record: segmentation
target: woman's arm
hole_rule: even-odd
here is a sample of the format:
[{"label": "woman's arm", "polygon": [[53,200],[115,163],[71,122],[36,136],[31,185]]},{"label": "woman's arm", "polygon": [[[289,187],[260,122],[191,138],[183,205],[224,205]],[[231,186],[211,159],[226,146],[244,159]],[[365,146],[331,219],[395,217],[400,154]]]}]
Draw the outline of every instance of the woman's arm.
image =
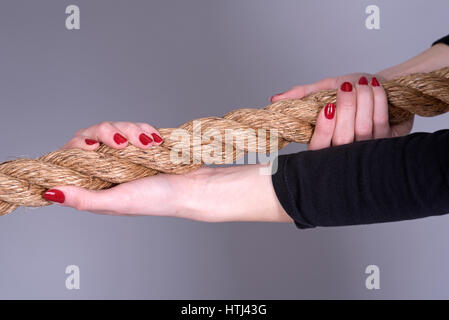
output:
[{"label": "woman's arm", "polygon": [[280,156],[277,169],[273,176],[267,174],[264,165],[254,165],[223,168],[203,168],[185,175],[173,175],[163,174],[126,183],[105,191],[91,191],[80,188],[64,186],[50,191],[53,195],[59,192],[64,196],[62,205],[74,207],[80,210],[120,215],[159,215],[213,222],[238,221],[295,222],[299,228],[309,228],[319,226],[339,226],[405,220],[449,213],[449,129],[433,133],[417,133],[403,137],[363,141],[337,147]]},{"label": "woman's arm", "polygon": [[436,43],[430,48],[418,55],[398,65],[388,68],[375,74],[387,80],[400,76],[413,73],[430,72],[449,65],[449,39],[447,36],[444,41]]},{"label": "woman's arm", "polygon": [[165,216],[210,222],[249,221],[278,222],[289,222],[293,221],[282,208],[275,194],[271,180],[271,175],[264,174],[267,165],[245,165],[241,166],[222,168],[201,168],[193,172],[182,175],[162,174],[125,183],[110,189],[98,191],[69,186],[61,186],[47,191],[43,196],[48,200],[83,211],[89,211],[95,213],[118,215],[140,215]]},{"label": "woman's arm", "polygon": [[309,228],[319,226],[338,226],[387,222],[413,219],[449,213],[449,129],[432,133],[416,133],[402,137],[366,141],[325,149],[283,156],[279,156],[279,169],[273,176],[273,184],[277,195],[284,209],[295,221],[298,228]]}]

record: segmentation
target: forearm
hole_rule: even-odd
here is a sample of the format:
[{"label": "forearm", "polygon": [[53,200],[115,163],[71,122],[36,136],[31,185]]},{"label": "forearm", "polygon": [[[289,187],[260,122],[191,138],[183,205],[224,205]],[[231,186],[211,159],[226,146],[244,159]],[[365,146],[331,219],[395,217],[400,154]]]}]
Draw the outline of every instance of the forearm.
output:
[{"label": "forearm", "polygon": [[449,66],[449,46],[445,44],[435,44],[435,45],[426,50],[420,54],[402,63],[383,70],[375,74],[387,80],[400,76],[413,73],[424,73],[433,71],[443,67]]},{"label": "forearm", "polygon": [[270,174],[265,174],[269,168],[265,165],[244,165],[222,168],[202,168],[196,171],[175,178],[180,180],[175,189],[178,196],[175,215],[179,217],[210,222],[243,221],[282,222],[289,222],[293,221],[285,212],[279,202],[274,191]]},{"label": "forearm", "polygon": [[449,130],[443,130],[433,133],[418,133],[396,138],[369,140],[315,151],[307,151],[279,157],[279,169],[273,176],[273,184],[280,202],[288,214],[293,217],[299,228],[309,228],[319,226],[341,226],[376,223],[397,221],[421,218],[449,213]]}]

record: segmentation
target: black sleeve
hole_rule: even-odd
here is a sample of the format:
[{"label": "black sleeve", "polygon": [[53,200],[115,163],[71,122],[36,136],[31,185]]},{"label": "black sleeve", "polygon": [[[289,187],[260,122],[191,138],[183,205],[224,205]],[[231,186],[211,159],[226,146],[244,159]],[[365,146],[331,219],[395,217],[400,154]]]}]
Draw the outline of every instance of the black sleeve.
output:
[{"label": "black sleeve", "polygon": [[297,227],[302,229],[320,226],[339,226],[378,223],[413,219],[449,213],[449,130],[443,130],[433,133],[416,133],[403,137],[372,140],[317,150],[279,156],[277,171],[271,176],[276,194],[285,211],[292,217]]},{"label": "black sleeve", "polygon": [[449,45],[449,35],[446,36],[438,40],[433,43],[432,42],[432,46],[436,44],[441,43],[448,45]]}]

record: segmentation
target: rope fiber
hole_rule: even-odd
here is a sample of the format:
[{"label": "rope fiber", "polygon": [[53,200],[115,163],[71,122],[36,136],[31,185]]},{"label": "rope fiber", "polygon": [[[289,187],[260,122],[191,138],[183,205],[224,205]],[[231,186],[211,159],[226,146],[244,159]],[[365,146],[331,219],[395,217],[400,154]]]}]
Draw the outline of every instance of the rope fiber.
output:
[{"label": "rope fiber", "polygon": [[[43,194],[46,190],[59,185],[73,185],[96,190],[109,188],[119,184],[160,173],[182,174],[196,169],[202,165],[202,148],[211,145],[210,130],[220,134],[213,137],[224,145],[230,143],[232,147],[223,149],[217,158],[222,159],[221,163],[228,163],[225,159],[234,161],[247,152],[266,152],[272,148],[281,149],[291,142],[308,143],[312,135],[318,113],[327,103],[336,103],[336,90],[316,92],[302,99],[293,99],[276,102],[262,109],[238,109],[230,112],[221,117],[207,117],[186,123],[177,128],[164,128],[159,130],[163,138],[163,144],[143,150],[131,145],[123,149],[114,149],[102,144],[96,151],[86,151],[78,149],[58,150],[42,156],[37,159],[19,159],[0,163],[0,215],[8,214],[20,206],[37,207],[52,204],[43,198]],[[403,76],[382,83],[388,97],[390,125],[398,124],[411,119],[415,115],[426,117],[436,116],[449,111],[449,66],[429,73],[417,73]],[[189,151],[184,156],[185,161],[178,163],[171,160],[170,153],[181,148]],[[189,139],[179,140],[178,129],[184,129]],[[230,142],[226,132],[230,129],[237,133]],[[244,145],[237,144],[234,139],[236,135],[245,141]],[[252,139],[247,135],[250,130],[255,133],[257,140]],[[202,125],[197,135],[194,134],[198,124]],[[266,143],[256,143],[263,137]]]}]

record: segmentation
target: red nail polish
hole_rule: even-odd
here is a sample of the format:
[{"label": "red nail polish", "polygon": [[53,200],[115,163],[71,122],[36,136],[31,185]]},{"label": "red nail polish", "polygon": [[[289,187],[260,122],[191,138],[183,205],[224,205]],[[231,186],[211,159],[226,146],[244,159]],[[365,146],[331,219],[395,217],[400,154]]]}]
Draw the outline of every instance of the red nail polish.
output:
[{"label": "red nail polish", "polygon": [[325,106],[324,114],[326,118],[330,120],[334,118],[335,112],[335,105],[334,103],[330,103]]},{"label": "red nail polish", "polygon": [[380,85],[376,77],[373,77],[371,80],[371,85],[375,87],[380,86]]},{"label": "red nail polish", "polygon": [[64,203],[65,199],[65,196],[63,192],[57,189],[49,189],[51,190],[47,190],[43,195],[44,198],[49,201],[61,203]]},{"label": "red nail polish", "polygon": [[87,138],[86,140],[85,138],[85,143],[88,145],[92,145],[97,143],[97,141],[92,139]]},{"label": "red nail polish", "polygon": [[153,142],[153,139],[152,139],[145,134],[143,132],[139,137],[140,142],[144,145],[147,145]]},{"label": "red nail polish", "polygon": [[349,82],[344,82],[343,84],[342,82],[341,89],[342,91],[347,92],[351,92],[352,90],[352,84]]},{"label": "red nail polish", "polygon": [[359,79],[358,84],[361,85],[368,85],[368,81],[366,77],[364,76],[363,76]]},{"label": "red nail polish", "polygon": [[116,133],[113,138],[114,140],[117,144],[121,144],[127,142],[127,139],[120,134],[118,133]]},{"label": "red nail polish", "polygon": [[158,135],[155,133],[153,133],[151,134],[153,138],[156,143],[160,143],[162,140],[162,138]]}]

